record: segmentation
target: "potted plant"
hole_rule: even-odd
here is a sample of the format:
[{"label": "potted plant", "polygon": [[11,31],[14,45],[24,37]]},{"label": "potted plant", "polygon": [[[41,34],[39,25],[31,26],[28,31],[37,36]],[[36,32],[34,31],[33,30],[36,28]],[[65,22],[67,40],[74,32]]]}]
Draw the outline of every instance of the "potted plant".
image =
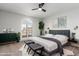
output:
[{"label": "potted plant", "polygon": [[17,42],[21,41],[20,40],[20,32],[18,32],[17,34],[16,32]]},{"label": "potted plant", "polygon": [[42,21],[40,21],[39,24],[40,35],[43,35],[44,26],[44,22]]}]

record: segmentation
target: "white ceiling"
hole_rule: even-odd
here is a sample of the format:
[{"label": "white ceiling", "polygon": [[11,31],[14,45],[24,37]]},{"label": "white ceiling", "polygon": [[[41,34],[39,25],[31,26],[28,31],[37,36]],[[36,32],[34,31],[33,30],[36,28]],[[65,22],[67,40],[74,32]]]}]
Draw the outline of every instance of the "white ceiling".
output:
[{"label": "white ceiling", "polygon": [[12,12],[20,14],[29,16],[38,17],[42,18],[45,17],[56,14],[62,12],[64,12],[78,8],[79,8],[79,4],[77,3],[47,3],[42,7],[47,10],[45,11],[47,12],[43,12],[38,10],[32,11],[33,8],[37,8],[38,7],[38,3],[0,3],[0,9],[3,10],[10,12]]}]

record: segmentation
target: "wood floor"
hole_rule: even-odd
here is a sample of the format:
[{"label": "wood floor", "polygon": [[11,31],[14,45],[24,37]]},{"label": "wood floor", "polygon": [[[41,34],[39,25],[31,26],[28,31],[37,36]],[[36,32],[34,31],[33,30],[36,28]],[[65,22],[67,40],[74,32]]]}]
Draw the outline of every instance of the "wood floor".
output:
[{"label": "wood floor", "polygon": [[63,48],[70,50],[71,52],[72,50],[75,56],[79,56],[79,43],[74,43],[70,42],[72,43],[68,46],[67,46]]},{"label": "wood floor", "polygon": [[5,56],[12,55],[16,56],[21,55],[21,54],[19,50],[22,46],[24,44],[22,42],[16,43],[18,42],[12,42],[12,43],[0,45],[0,56]]},{"label": "wood floor", "polygon": [[[18,43],[14,42],[12,43],[0,45],[0,56],[22,56],[22,52],[18,50],[24,45],[24,42],[20,42]],[[78,45],[79,46],[79,45],[79,44],[74,44],[77,45],[77,46],[76,46],[75,47],[73,42],[71,47],[71,45],[69,46],[67,46],[64,48],[74,52],[75,56],[79,56],[79,48],[78,46],[77,48]]]}]

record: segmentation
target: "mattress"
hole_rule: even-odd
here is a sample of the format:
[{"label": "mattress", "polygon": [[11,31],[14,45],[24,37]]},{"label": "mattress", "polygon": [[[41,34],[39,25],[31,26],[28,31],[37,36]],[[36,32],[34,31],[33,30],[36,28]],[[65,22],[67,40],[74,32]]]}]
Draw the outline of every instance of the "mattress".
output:
[{"label": "mattress", "polygon": [[[36,43],[40,44],[40,45],[44,46],[45,49],[49,52],[53,51],[53,50],[57,49],[58,46],[57,46],[57,43],[49,40],[47,40],[39,37],[29,37],[28,39],[30,40],[33,40]],[[67,39],[61,39],[61,38],[57,38],[60,41],[63,46],[65,43],[67,43]],[[56,37],[55,37],[56,38]]]}]

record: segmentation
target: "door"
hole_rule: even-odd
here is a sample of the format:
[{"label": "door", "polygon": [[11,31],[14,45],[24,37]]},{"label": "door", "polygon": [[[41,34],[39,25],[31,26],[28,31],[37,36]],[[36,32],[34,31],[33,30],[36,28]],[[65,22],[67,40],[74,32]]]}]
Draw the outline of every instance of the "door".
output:
[{"label": "door", "polygon": [[32,35],[32,21],[30,20],[31,21],[25,20],[24,21],[22,25],[22,38],[31,37]]}]

